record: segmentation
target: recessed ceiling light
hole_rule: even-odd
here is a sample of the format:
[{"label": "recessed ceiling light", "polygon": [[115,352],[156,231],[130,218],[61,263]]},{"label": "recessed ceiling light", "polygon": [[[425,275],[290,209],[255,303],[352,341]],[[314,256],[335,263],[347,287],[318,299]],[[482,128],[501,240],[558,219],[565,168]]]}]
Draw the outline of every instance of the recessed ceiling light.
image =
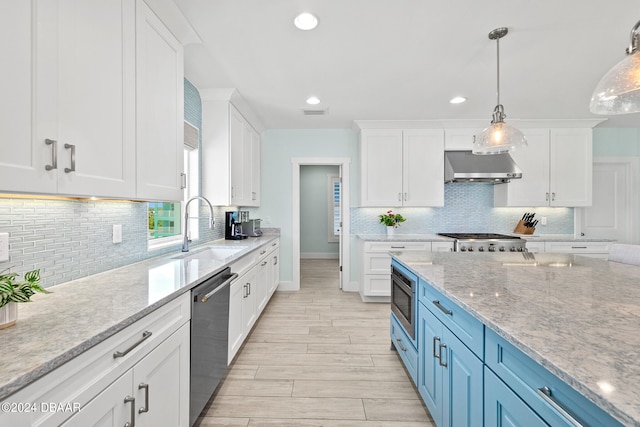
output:
[{"label": "recessed ceiling light", "polygon": [[320,103],[321,102],[320,99],[315,96],[310,96],[306,101],[307,104],[312,105],[316,105]]},{"label": "recessed ceiling light", "polygon": [[464,97],[457,96],[457,97],[452,98],[449,102],[453,104],[458,104],[463,103],[468,99]]},{"label": "recessed ceiling light", "polygon": [[294,23],[296,27],[302,30],[310,30],[315,28],[318,24],[318,19],[313,14],[306,12],[300,14],[294,19]]}]

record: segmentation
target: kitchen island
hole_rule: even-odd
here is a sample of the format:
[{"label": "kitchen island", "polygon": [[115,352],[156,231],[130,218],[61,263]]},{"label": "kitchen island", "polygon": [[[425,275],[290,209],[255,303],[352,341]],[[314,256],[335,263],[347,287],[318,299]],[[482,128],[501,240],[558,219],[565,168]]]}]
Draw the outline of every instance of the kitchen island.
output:
[{"label": "kitchen island", "polygon": [[398,252],[392,256],[436,290],[485,325],[487,332],[493,331],[524,354],[624,425],[640,425],[640,394],[637,386],[640,382],[640,268],[633,266],[567,254]]}]

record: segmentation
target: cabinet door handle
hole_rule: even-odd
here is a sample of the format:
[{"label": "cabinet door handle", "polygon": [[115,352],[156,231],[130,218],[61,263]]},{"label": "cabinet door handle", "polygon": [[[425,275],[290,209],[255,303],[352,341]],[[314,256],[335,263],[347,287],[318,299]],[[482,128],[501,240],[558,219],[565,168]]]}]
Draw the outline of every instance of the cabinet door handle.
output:
[{"label": "cabinet door handle", "polygon": [[554,192],[552,192],[552,201],[555,201],[556,195],[556,193]]},{"label": "cabinet door handle", "polygon": [[543,400],[551,406],[558,412],[572,425],[576,427],[581,427],[584,425],[577,420],[576,420],[569,410],[565,408],[558,402],[553,398],[552,391],[546,386],[543,387],[538,389],[537,388],[536,392]]},{"label": "cabinet door handle", "polygon": [[439,358],[438,356],[440,366],[447,367],[447,363],[444,359],[442,355],[442,349],[444,348],[446,354],[446,351],[447,345],[443,343],[439,345]]},{"label": "cabinet door handle", "polygon": [[244,285],[243,286],[243,298],[246,298],[248,294],[247,293],[247,284],[246,284]]},{"label": "cabinet door handle", "polygon": [[57,169],[57,140],[45,139],[45,144],[47,145],[51,145],[52,147],[52,161],[51,165],[45,165],[45,170],[49,171]]},{"label": "cabinet door handle", "polygon": [[274,256],[274,265],[277,265],[278,263],[278,257],[276,256]]},{"label": "cabinet door handle", "polygon": [[182,172],[181,174],[180,172],[181,183],[180,189],[185,189],[187,186],[187,177],[186,173]]},{"label": "cabinet door handle", "polygon": [[439,301],[440,300],[435,300],[431,302],[440,310],[444,313],[451,316],[453,315],[453,312],[450,310],[444,307]]},{"label": "cabinet door handle", "polygon": [[70,149],[71,168],[66,168],[64,169],[65,173],[68,173],[76,171],[75,166],[76,159],[75,150],[75,145],[65,143],[64,146],[65,149]]},{"label": "cabinet door handle", "polygon": [[149,385],[145,383],[140,383],[138,387],[139,390],[145,390],[145,401],[144,406],[140,407],[138,411],[139,414],[149,412]]},{"label": "cabinet door handle", "polygon": [[402,193],[399,192],[398,195],[398,201],[402,201]]},{"label": "cabinet door handle", "polygon": [[252,200],[256,200],[256,192],[252,192]]},{"label": "cabinet door handle", "polygon": [[124,403],[131,403],[130,422],[125,423],[124,427],[135,427],[135,398],[131,396],[126,396],[124,400]]},{"label": "cabinet door handle", "polygon": [[261,266],[264,266],[269,262],[265,261],[262,263],[261,262]]},{"label": "cabinet door handle", "polygon": [[122,353],[121,351],[117,351],[113,353],[113,358],[117,358],[126,356],[128,353],[147,339],[152,335],[152,332],[148,331],[144,331],[141,338],[136,342],[124,351]]},{"label": "cabinet door handle", "polygon": [[405,192],[404,195],[404,201],[407,201],[408,199],[408,193]]},{"label": "cabinet door handle", "polygon": [[248,297],[251,293],[251,283],[247,283],[247,295]]},{"label": "cabinet door handle", "polygon": [[406,352],[407,351],[406,347],[403,346],[402,341],[400,338],[397,338],[396,340],[400,348],[403,352]]},{"label": "cabinet door handle", "polygon": [[548,193],[544,193],[546,194],[545,199],[547,201],[549,201],[549,193],[547,192]]},{"label": "cabinet door handle", "polygon": [[436,344],[438,341],[439,343],[441,338],[439,336],[435,336],[434,338],[433,336],[433,357],[439,359],[440,357],[440,355],[436,353],[436,349],[437,345]]}]

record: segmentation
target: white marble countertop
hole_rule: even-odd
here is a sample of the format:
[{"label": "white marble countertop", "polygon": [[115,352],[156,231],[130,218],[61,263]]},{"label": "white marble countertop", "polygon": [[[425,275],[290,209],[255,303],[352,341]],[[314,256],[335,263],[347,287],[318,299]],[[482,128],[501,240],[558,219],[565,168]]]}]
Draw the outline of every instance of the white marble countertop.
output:
[{"label": "white marble countertop", "polygon": [[407,242],[416,241],[414,242],[437,241],[453,242],[453,239],[435,234],[401,234],[397,232],[393,235],[381,234],[358,234],[357,237],[361,240],[366,241],[389,242],[395,242],[400,241]]},{"label": "white marble countertop", "polygon": [[616,240],[597,238],[577,237],[572,234],[539,234],[527,235],[512,233],[505,233],[527,240],[545,242],[560,242],[564,241],[573,242],[613,242]]},{"label": "white marble countertop", "polygon": [[601,408],[626,425],[640,426],[640,280],[640,267],[573,255],[558,254],[500,253],[437,253],[397,252],[394,256],[441,292]]},{"label": "white marble countertop", "polygon": [[174,259],[183,255],[180,251],[47,288],[54,292],[46,295],[37,294],[32,297],[32,303],[18,304],[18,321],[15,325],[0,331],[0,340],[5,360],[0,366],[0,402],[16,391],[41,377],[109,337],[205,280],[248,253],[276,239],[279,235],[263,235],[262,237],[233,241],[219,240],[190,248],[190,253],[197,253],[199,249],[208,246],[244,248],[235,254],[222,260],[205,259],[201,257]]}]

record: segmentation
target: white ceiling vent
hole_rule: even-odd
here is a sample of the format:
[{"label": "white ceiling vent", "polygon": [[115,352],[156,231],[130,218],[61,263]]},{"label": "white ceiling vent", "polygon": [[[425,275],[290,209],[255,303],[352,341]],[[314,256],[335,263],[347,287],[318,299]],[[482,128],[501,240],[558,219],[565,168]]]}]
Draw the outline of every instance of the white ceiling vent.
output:
[{"label": "white ceiling vent", "polygon": [[302,109],[303,114],[306,116],[318,116],[327,115],[328,113],[328,109]]}]

